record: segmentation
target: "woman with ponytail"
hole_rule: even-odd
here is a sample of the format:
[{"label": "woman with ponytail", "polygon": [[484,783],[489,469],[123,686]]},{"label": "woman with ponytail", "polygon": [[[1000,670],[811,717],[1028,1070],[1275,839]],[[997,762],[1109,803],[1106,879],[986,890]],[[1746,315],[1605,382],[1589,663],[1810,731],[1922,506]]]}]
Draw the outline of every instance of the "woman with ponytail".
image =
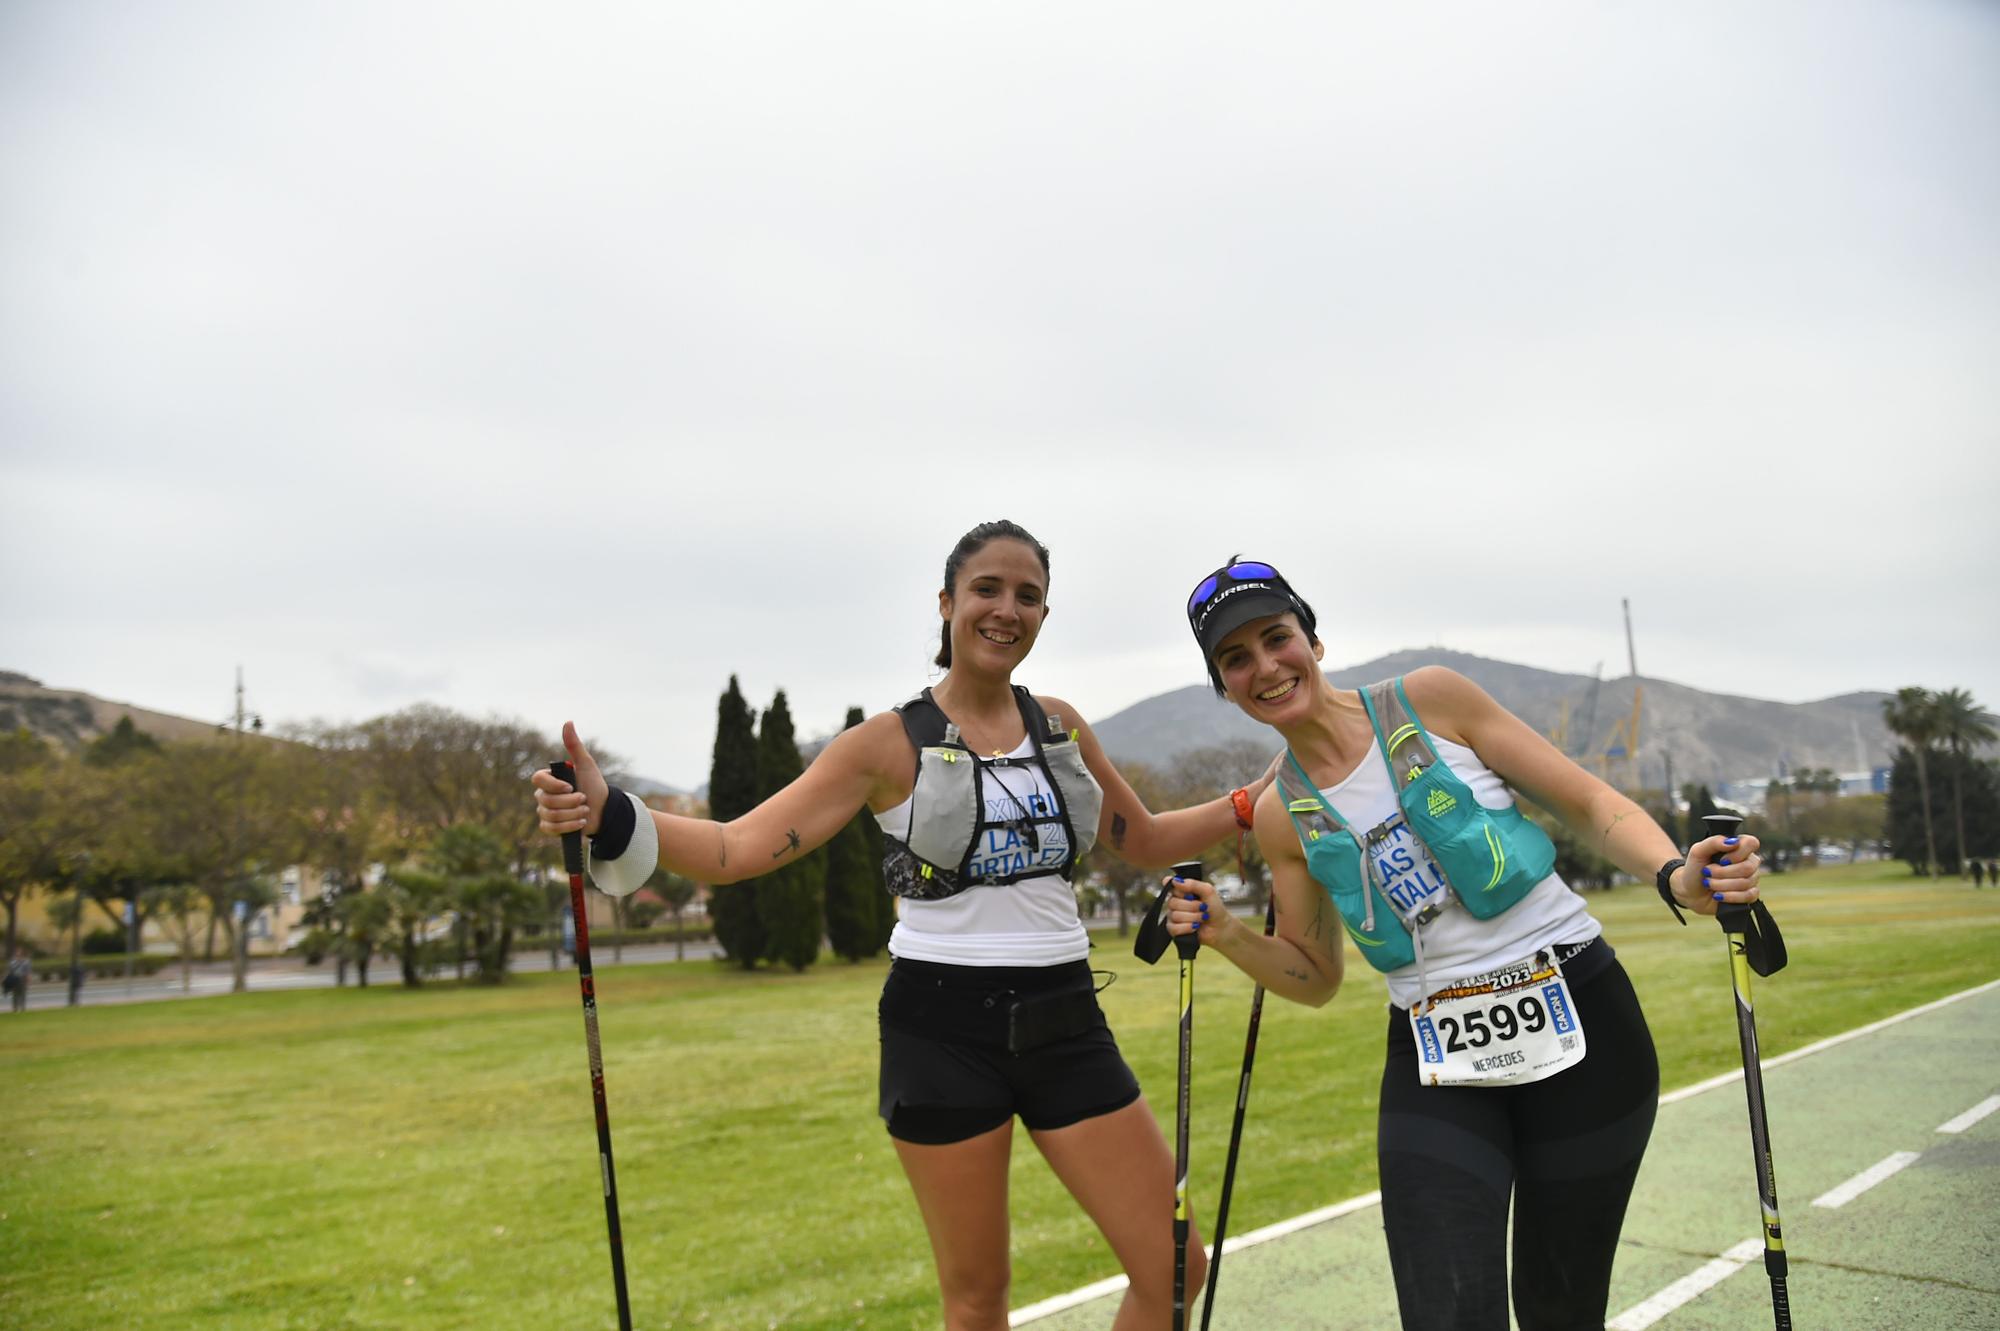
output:
[{"label": "woman with ponytail", "polygon": [[[794,783],[728,824],[654,812],[608,785],[569,724],[563,733],[578,775],[575,789],[542,771],[533,778],[544,833],[589,832],[592,876],[608,887],[643,881],[658,864],[696,880],[728,884],[813,851],[865,806],[885,829],[885,879],[900,903],[881,1006],[880,1110],[929,1232],[948,1331],[997,1331],[1007,1325],[1009,1276],[1008,1172],[1015,1118],[1104,1236],[1130,1279],[1114,1328],[1157,1328],[1171,1318],[1173,1157],[1096,1003],[1085,934],[1071,882],[1079,857],[1100,837],[1136,866],[1163,866],[1189,858],[1238,829],[1240,816],[1271,781],[1268,773],[1230,796],[1168,813],[1149,812],[1109,761],[1088,724],[1069,702],[1013,683],[1049,616],[1049,551],[1018,524],[985,522],[959,538],[946,560],[938,600],[941,680],[904,704],[839,734]],[[1205,1264],[1198,1236],[1189,1233],[1187,1279],[1198,1285]]]}]

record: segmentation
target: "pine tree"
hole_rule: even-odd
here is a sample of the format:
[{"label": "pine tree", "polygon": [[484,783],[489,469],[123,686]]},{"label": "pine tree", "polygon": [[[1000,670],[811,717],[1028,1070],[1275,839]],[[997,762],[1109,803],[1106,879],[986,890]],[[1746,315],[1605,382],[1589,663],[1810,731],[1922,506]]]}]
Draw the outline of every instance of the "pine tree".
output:
[{"label": "pine tree", "polygon": [[[869,829],[879,830],[870,811],[864,808],[828,842],[825,893],[827,933],[834,953],[853,962],[878,953],[886,940],[880,930],[880,899],[885,899],[879,850],[870,846]],[[843,729],[859,726],[865,717],[861,707],[850,708]]]},{"label": "pine tree", "polygon": [[[802,971],[817,959],[824,933],[824,889],[827,872],[827,852],[823,847],[801,855],[792,840],[773,847],[771,855],[776,867],[761,878],[756,891],[756,913],[765,935],[764,957]],[[779,689],[770,708],[762,714],[757,741],[757,772],[759,797],[765,800],[801,776],[803,768],[784,691]],[[751,848],[747,854],[761,854],[761,848]],[[791,839],[796,833],[788,828],[786,836]]]},{"label": "pine tree", "polygon": [[[737,678],[732,674],[727,690],[720,697],[709,787],[710,817],[724,823],[750,811],[759,802],[758,749],[752,711],[742,695]],[[746,969],[753,968],[765,952],[766,940],[756,901],[761,884],[752,879],[712,887],[710,909],[716,940],[728,956]]]}]

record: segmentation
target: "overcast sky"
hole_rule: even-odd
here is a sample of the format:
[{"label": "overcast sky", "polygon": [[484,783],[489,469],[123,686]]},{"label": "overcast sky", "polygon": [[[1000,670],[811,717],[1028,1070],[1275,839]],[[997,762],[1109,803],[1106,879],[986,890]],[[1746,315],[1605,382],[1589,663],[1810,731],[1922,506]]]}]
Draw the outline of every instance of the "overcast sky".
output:
[{"label": "overcast sky", "polygon": [[7,0],[0,21],[0,667],[165,711],[221,719],[240,662],[252,706],[272,722],[364,718],[423,700],[601,735],[641,772],[683,786],[706,779],[716,696],[734,671],[757,706],[785,687],[803,736],[894,703],[929,680],[942,558],[967,526],[1012,516],[1053,548],[1052,616],[1020,679],[1096,718],[1203,676],[1179,607],[1196,579],[1234,550],[1275,561],[1319,608],[1331,665],[1433,643],[1562,671],[1626,673],[1619,598],[1631,598],[1642,674],[1783,701],[1921,682],[2000,702],[2000,5],[1954,0],[1492,5],[234,4]]}]

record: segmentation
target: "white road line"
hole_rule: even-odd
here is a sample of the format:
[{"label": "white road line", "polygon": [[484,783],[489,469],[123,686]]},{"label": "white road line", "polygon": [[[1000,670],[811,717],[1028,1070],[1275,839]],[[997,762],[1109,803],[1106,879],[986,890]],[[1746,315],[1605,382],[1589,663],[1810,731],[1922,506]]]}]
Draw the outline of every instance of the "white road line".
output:
[{"label": "white road line", "polygon": [[[1381,1193],[1376,1191],[1273,1224],[1248,1233],[1226,1239],[1223,1246],[1225,1256],[1379,1204]],[[1129,1282],[1127,1276],[1119,1275],[1062,1295],[1055,1296],[1009,1313],[1009,1327],[1016,1327],[1125,1289]],[[1207,1250],[1213,1255],[1212,1244]]]},{"label": "white road line", "polygon": [[1125,1289],[1129,1283],[1128,1277],[1121,1274],[1013,1311],[1009,1316],[1008,1327],[1017,1327]]},{"label": "white road line", "polygon": [[1937,1132],[1955,1134],[1963,1132],[2000,1108],[2000,1096],[1994,1096],[1986,1099],[1965,1112],[1941,1125],[1936,1130]]},{"label": "white road line", "polygon": [[[1761,1060],[1760,1065],[1763,1069],[1778,1067],[1938,1009],[1961,1000],[1979,995],[2000,986],[1999,979],[1933,1001],[1863,1026],[1836,1035],[1777,1057]],[[1663,1106],[1741,1080],[1744,1073],[1738,1069],[1662,1095],[1659,1103]]]},{"label": "white road line", "polygon": [[1819,1208],[1836,1209],[1853,1200],[1869,1189],[1889,1178],[1920,1158],[1917,1152],[1896,1152],[1812,1201],[1812,1205]]},{"label": "white road line", "polygon": [[[1766,1069],[1792,1062],[1898,1023],[2000,987],[1998,979],[1950,995],[1761,1062]],[[1231,1253],[1380,1203],[1380,1191],[1363,1195],[1292,1218],[1225,1242],[1224,1253]],[[1008,1326],[1020,1326],[1125,1288],[1129,1280],[1121,1274],[1011,1312]],[[1743,1079],[1739,1069],[1662,1095],[1658,1102],[1664,1106]],[[1656,1300],[1714,1267],[1713,1263],[1656,1295]],[[1622,1315],[1616,1326],[1624,1330],[1623,1317],[1632,1317],[1651,1304],[1651,1299]],[[1725,1271],[1689,1295],[1690,1299],[1729,1274]],[[1740,1244],[1718,1261],[1726,1262],[1745,1246]],[[1762,1252],[1761,1240],[1755,1240],[1755,1251],[1744,1262]],[[1632,1324],[1636,1327],[1650,1325],[1651,1321]]]},{"label": "white road line", "polygon": [[1643,1331],[1676,1309],[1698,1297],[1762,1254],[1764,1250],[1762,1238],[1741,1242],[1723,1254],[1606,1323],[1606,1331]]}]

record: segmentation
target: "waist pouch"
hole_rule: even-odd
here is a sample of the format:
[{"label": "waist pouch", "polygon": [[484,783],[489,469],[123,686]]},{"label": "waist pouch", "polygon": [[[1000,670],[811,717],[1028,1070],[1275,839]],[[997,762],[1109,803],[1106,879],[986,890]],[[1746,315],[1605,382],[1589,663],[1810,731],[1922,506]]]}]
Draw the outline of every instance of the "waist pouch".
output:
[{"label": "waist pouch", "polygon": [[1081,961],[1050,967],[964,967],[896,959],[877,1008],[882,1025],[919,1037],[1019,1054],[1102,1027],[1106,1023],[1097,1003],[1089,964]]}]

